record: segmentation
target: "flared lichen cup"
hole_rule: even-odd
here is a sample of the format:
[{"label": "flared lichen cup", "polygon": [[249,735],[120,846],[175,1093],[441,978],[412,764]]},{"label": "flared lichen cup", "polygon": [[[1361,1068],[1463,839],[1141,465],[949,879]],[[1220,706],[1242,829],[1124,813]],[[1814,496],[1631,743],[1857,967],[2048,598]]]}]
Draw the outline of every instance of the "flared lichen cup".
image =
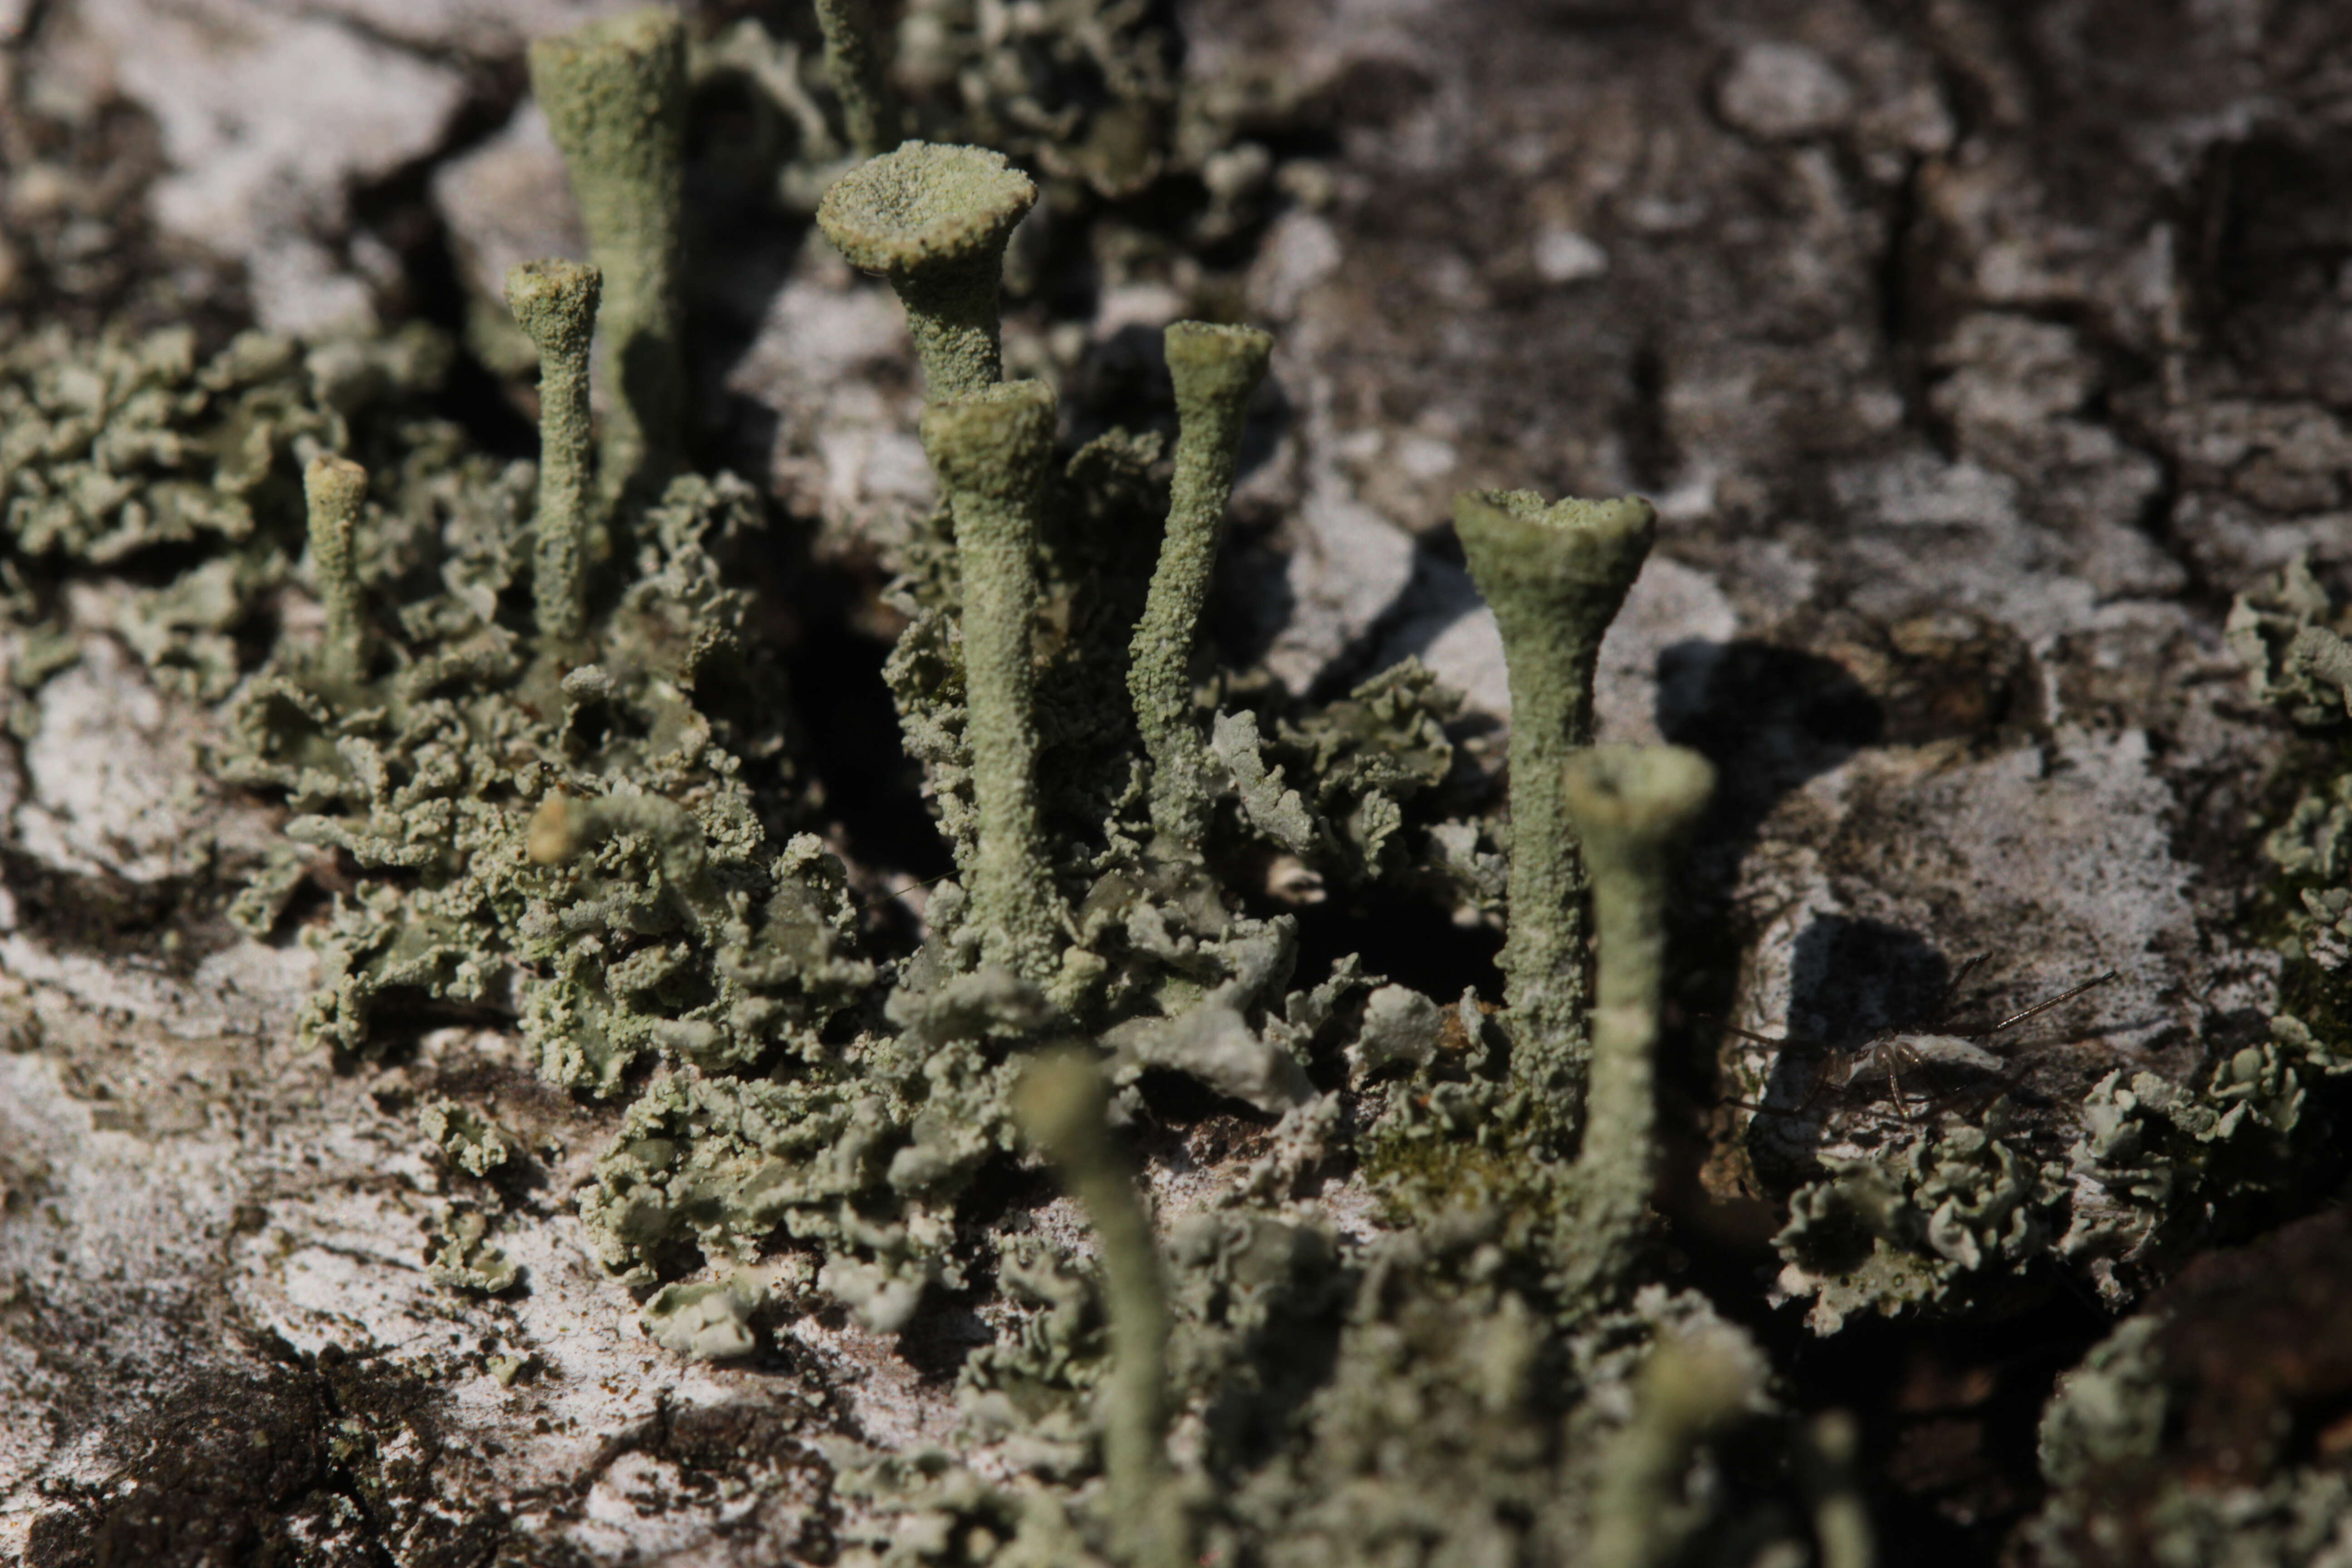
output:
[{"label": "flared lichen cup", "polygon": [[992,385],[1001,378],[998,298],[1003,254],[1012,233],[1036,201],[1035,184],[1000,153],[982,148],[909,141],[847,173],[829,189],[819,208],[818,223],[829,239],[855,267],[887,278],[903,300],[932,399],[966,395]]},{"label": "flared lichen cup", "polygon": [[1548,501],[1532,491],[1473,491],[1457,497],[1454,515],[1471,575],[1496,615],[1513,709],[1509,759],[1513,847],[1508,896],[1508,932],[1503,957],[1514,1046],[1514,1079],[1539,1102],[1577,1119],[1587,1058],[1583,866],[1561,794],[1561,770],[1570,756],[1591,742],[1594,680],[1601,644],[1648,554],[1656,529],[1654,509],[1640,498]]}]

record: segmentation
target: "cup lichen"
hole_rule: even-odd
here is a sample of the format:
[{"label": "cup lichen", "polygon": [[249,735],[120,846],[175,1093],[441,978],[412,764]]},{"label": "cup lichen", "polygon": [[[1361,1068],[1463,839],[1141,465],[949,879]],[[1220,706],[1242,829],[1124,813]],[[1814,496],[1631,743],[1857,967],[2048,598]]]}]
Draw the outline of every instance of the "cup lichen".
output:
[{"label": "cup lichen", "polygon": [[909,141],[851,171],[826,191],[816,217],[825,235],[855,267],[887,277],[904,304],[931,399],[943,399],[982,390],[1001,379],[999,292],[1005,244],[1036,199],[1035,184],[1000,153],[982,148]]},{"label": "cup lichen", "polygon": [[587,536],[590,522],[593,452],[589,363],[603,279],[597,268],[559,259],[522,263],[509,271],[505,284],[508,306],[540,353],[540,446],[539,489],[534,525],[533,593],[536,626],[541,637],[560,645],[577,642],[585,626]]},{"label": "cup lichen", "polygon": [[363,678],[369,655],[362,595],[356,558],[356,537],[368,485],[368,472],[359,464],[331,455],[321,455],[306,465],[304,479],[309,543],[316,582],[326,620],[319,668],[326,682],[343,686]]},{"label": "cup lichen", "polygon": [[899,113],[885,77],[868,0],[815,0],[815,10],[824,37],[826,72],[840,103],[851,149],[861,156],[870,157],[883,153],[898,136]]},{"label": "cup lichen", "polygon": [[1561,797],[1590,868],[1598,938],[1597,1004],[1592,1012],[1589,1112],[1574,1170],[1580,1210],[1573,1247],[1581,1266],[1570,1272],[1603,1289],[1625,1277],[1641,1236],[1655,1169],[1655,1058],[1660,1032],[1660,996],[1665,975],[1665,910],[1676,853],[1706,809],[1715,788],[1715,769],[1703,756],[1682,747],[1601,746],[1580,753],[1563,767]]},{"label": "cup lichen", "polygon": [[531,85],[563,158],[603,282],[602,381],[613,398],[602,426],[600,488],[608,499],[626,489],[656,493],[677,462],[686,388],[681,345],[682,220],[688,75],[685,26],[670,12],[648,9],[598,20],[564,35],[536,40],[529,49]]},{"label": "cup lichen", "polygon": [[1587,1549],[1577,1560],[1598,1568],[1654,1568],[1676,1561],[1690,1537],[1694,1510],[1683,1500],[1683,1489],[1700,1445],[1757,1410],[1762,1396],[1763,1369],[1751,1347],[1730,1333],[1665,1338],[1652,1351],[1637,1380],[1636,1415],[1605,1456]]},{"label": "cup lichen", "polygon": [[1591,739],[1594,679],[1601,643],[1649,552],[1656,526],[1654,510],[1639,498],[1547,503],[1533,491],[1473,491],[1456,498],[1454,518],[1473,579],[1494,610],[1503,639],[1513,715],[1508,754],[1512,845],[1507,941],[1502,956],[1513,1045],[1512,1079],[1546,1114],[1574,1124],[1591,1050],[1586,1030],[1584,869],[1560,790],[1563,765]]},{"label": "cup lichen", "polygon": [[962,575],[967,727],[980,824],[970,891],[985,959],[1045,984],[1058,967],[1066,922],[1038,808],[1034,635],[1039,593],[1036,553],[1044,494],[1055,449],[1055,399],[1045,383],[1024,381],[980,388],[931,403],[920,422],[923,443],[955,520]]},{"label": "cup lichen", "polygon": [[1231,496],[1244,409],[1265,372],[1274,342],[1270,334],[1252,327],[1181,321],[1165,329],[1165,353],[1175,387],[1180,424],[1166,531],[1144,610],[1131,645],[1129,680],[1135,713],[1151,766],[1150,807],[1155,829],[1177,845],[1196,850],[1206,826],[1210,804],[1199,728],[1192,715],[1192,656]]},{"label": "cup lichen", "polygon": [[[1178,322],[1166,339],[1182,421],[1158,571],[1067,541],[1147,540],[1159,509],[1156,438],[1114,431],[1055,473],[1054,396],[1034,381],[1002,385],[995,297],[1004,242],[1035,192],[995,153],[910,142],[839,183],[826,232],[901,291],[935,399],[921,429],[947,504],[918,626],[943,630],[919,676],[936,756],[971,762],[948,825],[968,887],[940,889],[919,951],[861,954],[866,906],[814,834],[772,842],[777,823],[817,826],[782,731],[755,731],[700,675],[744,660],[753,594],[724,585],[759,501],[741,481],[683,476],[654,498],[610,494],[625,553],[584,593],[595,500],[587,371],[600,272],[567,262],[518,268],[509,299],[542,353],[542,455],[533,539],[520,527],[530,469],[411,437],[313,388],[284,345],[199,374],[185,344],[99,362],[171,395],[96,415],[69,405],[75,382],[0,394],[10,420],[164,433],[196,417],[268,425],[241,478],[211,438],[154,442],[156,471],[115,470],[134,441],[82,437],[14,470],[8,523],[24,559],[253,543],[251,583],[283,585],[299,472],[327,635],[315,663],[298,634],[250,679],[236,714],[245,780],[279,792],[298,846],[255,903],[266,935],[310,865],[336,880],[310,1037],[361,1049],[378,997],[520,1027],[552,1083],[632,1100],[578,1207],[612,1275],[644,1290],[657,1342],[695,1357],[749,1352],[760,1280],[676,1281],[686,1248],[730,1271],[791,1236],[823,1255],[793,1261],[876,1333],[909,1328],[933,1289],[987,1290],[1014,1329],[971,1358],[962,1382],[1018,1477],[934,1454],[889,1459],[927,1476],[930,1556],[978,1563],[1695,1562],[1734,1542],[1750,1560],[1862,1568],[1873,1552],[1850,1422],[1747,1427],[1770,1479],[1716,1473],[1717,1436],[1762,1409],[1767,1368],[1642,1252],[1658,1143],[1654,1093],[1673,851],[1707,806],[1712,770],[1693,752],[1590,747],[1593,663],[1654,530],[1646,504],[1476,493],[1456,504],[1462,542],[1504,629],[1514,696],[1509,1051],[1473,991],[1442,1006],[1417,956],[1376,977],[1294,916],[1237,913],[1261,889],[1200,852],[1212,813],[1351,891],[1382,877],[1425,896],[1437,858],[1486,879],[1478,916],[1503,892],[1476,762],[1426,670],[1398,666],[1339,701],[1265,697],[1263,673],[1223,679],[1206,774],[1189,663],[1234,472],[1236,435],[1271,341],[1251,329]],[[1855,1309],[1979,1311],[2054,1258],[2125,1299],[2217,1235],[2214,1216],[2287,1192],[2333,1125],[2322,1091],[2352,1075],[2329,1013],[2235,1044],[2196,1082],[2114,1072],[2081,1097],[2083,1136],[2063,1160],[2028,1160],[1998,1103],[1790,1194],[1780,1293],[1817,1295],[1816,1329]],[[675,350],[674,148],[611,144],[629,113],[663,121],[677,23],[638,16],[543,47],[534,58],[600,243],[654,247],[628,285]],[[1211,1163],[1163,1249],[1110,1117],[1163,1109],[1155,1079],[1183,1073],[1272,1145],[1241,1177]],[[2301,571],[2231,619],[2270,699],[2299,724],[2343,723],[2352,629]],[[2292,964],[2352,969],[2352,781],[2336,781],[2273,841],[2302,903]],[[1003,1225],[961,1199],[1020,1130],[1059,1170],[1100,1240],[1100,1275],[1025,1209]],[[863,5],[819,0],[849,134],[867,152],[895,134]],[[532,1157],[482,1114],[447,1100],[419,1119],[457,1171],[510,1188]],[[475,1214],[445,1226],[434,1277],[473,1291],[530,1288]],[[1318,1183],[1383,1182],[1380,1138],[1430,1173],[1377,1230],[1346,1226]],[[675,402],[643,405],[622,369],[620,418],[638,423],[605,482],[639,471]],[[507,629],[534,538],[537,629],[571,669],[517,658]],[[1072,1029],[1076,960],[1098,965],[1084,1021],[1104,1058],[1028,1054]],[[1586,1009],[1587,891],[1598,938],[1597,1006]],[[1124,795],[1066,761],[1111,755]],[[121,510],[74,510],[101,480]]]},{"label": "cup lichen", "polygon": [[1170,1321],[1163,1271],[1148,1210],[1108,1136],[1108,1082],[1091,1059],[1065,1051],[1038,1058],[1027,1067],[1014,1093],[1013,1108],[1027,1140],[1052,1162],[1098,1237],[1112,1347],[1110,1377],[1099,1394],[1105,1454],[1117,1537],[1125,1558],[1139,1568],[1183,1568],[1192,1558],[1182,1500],[1171,1482],[1166,1451]]}]

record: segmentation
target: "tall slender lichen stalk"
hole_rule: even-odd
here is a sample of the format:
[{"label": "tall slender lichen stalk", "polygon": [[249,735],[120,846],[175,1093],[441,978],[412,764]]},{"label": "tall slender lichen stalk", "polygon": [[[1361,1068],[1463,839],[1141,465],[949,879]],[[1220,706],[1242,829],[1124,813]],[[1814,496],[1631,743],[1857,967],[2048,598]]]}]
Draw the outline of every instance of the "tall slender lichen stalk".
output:
[{"label": "tall slender lichen stalk", "polygon": [[1819,1568],[1871,1568],[1876,1558],[1874,1534],[1859,1476],[1859,1426],[1851,1414],[1832,1409],[1811,1418],[1798,1442],[1796,1458],[1800,1481],[1811,1500]]},{"label": "tall slender lichen stalk", "polygon": [[1702,755],[1679,747],[1608,747],[1583,752],[1564,765],[1563,801],[1582,839],[1599,933],[1598,1002],[1592,1015],[1591,1092],[1583,1141],[1571,1175],[1579,1204],[1567,1272],[1570,1290],[1589,1297],[1608,1292],[1627,1277],[1637,1250],[1654,1176],[1654,1066],[1664,964],[1665,907],[1678,848],[1703,814],[1714,790],[1715,770]]},{"label": "tall slender lichen stalk", "polygon": [[1664,1340],[1654,1349],[1638,1380],[1634,1419],[1614,1440],[1604,1460],[1590,1539],[1577,1561],[1590,1568],[1656,1568],[1681,1560],[1690,1514],[1682,1492],[1698,1446],[1756,1409],[1763,1391],[1763,1367],[1751,1347],[1727,1334]]},{"label": "tall slender lichen stalk", "polygon": [[998,300],[1004,249],[1013,231],[1035,202],[1035,185],[1001,154],[986,149],[909,142],[848,172],[827,191],[816,216],[825,235],[855,267],[887,277],[903,301],[932,399],[961,395],[995,384],[1002,376]]},{"label": "tall slender lichen stalk", "polygon": [[880,153],[898,138],[898,108],[887,86],[867,0],[816,0],[815,8],[825,42],[825,62],[828,78],[841,103],[851,150],[866,158]]},{"label": "tall slender lichen stalk", "polygon": [[322,455],[310,461],[304,475],[310,552],[326,620],[320,668],[322,677],[335,684],[354,684],[365,676],[368,650],[362,591],[356,563],[356,536],[369,477],[362,466],[334,455]]},{"label": "tall slender lichen stalk", "polygon": [[1046,480],[1055,448],[1055,403],[1051,390],[1039,381],[1023,381],[994,385],[933,403],[921,418],[922,441],[955,521],[962,580],[962,626],[969,742],[979,827],[971,895],[985,958],[1042,985],[1057,971],[1066,921],[1039,816],[1034,637],[1039,598],[1037,552]]},{"label": "tall slender lichen stalk", "polygon": [[587,542],[591,513],[592,428],[589,362],[602,286],[597,268],[562,260],[521,263],[509,272],[505,289],[509,309],[540,353],[540,461],[534,534],[533,584],[535,625],[542,638],[560,645],[578,640],[585,627]]},{"label": "tall slender lichen stalk", "polygon": [[1165,350],[1175,389],[1180,423],[1170,510],[1160,557],[1130,648],[1129,691],[1151,765],[1150,806],[1155,829],[1180,846],[1196,849],[1205,831],[1210,795],[1203,777],[1201,741],[1192,712],[1192,654],[1231,497],[1244,409],[1267,368],[1274,339],[1255,328],[1181,321],[1165,329]]},{"label": "tall slender lichen stalk", "polygon": [[1096,1064],[1073,1053],[1042,1056],[1025,1069],[1016,1091],[1015,1110],[1025,1137],[1055,1165],[1066,1188],[1085,1211],[1099,1240],[1112,1352],[1112,1369],[1100,1395],[1105,1456],[1118,1545],[1127,1560],[1140,1568],[1183,1568],[1192,1562],[1189,1522],[1167,1464],[1167,1349],[1170,1327],[1160,1261],[1145,1204],[1108,1135],[1107,1087]]},{"label": "tall slender lichen stalk", "polygon": [[682,188],[688,82],[685,27],[670,12],[646,10],[605,19],[531,45],[529,61],[533,89],[562,155],[588,232],[591,258],[604,278],[602,381],[613,399],[603,426],[601,489],[607,497],[659,485],[677,464],[685,388],[681,341]]},{"label": "tall slender lichen stalk", "polygon": [[1456,525],[1473,578],[1496,612],[1503,640],[1513,710],[1509,752],[1512,848],[1507,942],[1503,952],[1514,1083],[1531,1097],[1539,1120],[1571,1133],[1579,1120],[1587,1059],[1583,867],[1559,792],[1562,765],[1591,739],[1593,683],[1601,643],[1648,553],[1654,530],[1654,511],[1641,499],[1546,502],[1530,491],[1465,492],[1454,504]]}]

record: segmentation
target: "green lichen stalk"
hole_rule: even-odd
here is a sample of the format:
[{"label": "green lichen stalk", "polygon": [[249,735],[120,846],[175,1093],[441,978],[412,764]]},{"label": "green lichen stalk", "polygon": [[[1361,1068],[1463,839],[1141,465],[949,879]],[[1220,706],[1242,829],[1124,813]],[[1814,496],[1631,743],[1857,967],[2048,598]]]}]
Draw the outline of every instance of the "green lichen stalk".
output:
[{"label": "green lichen stalk", "polygon": [[1265,372],[1274,340],[1258,329],[1182,321],[1165,329],[1166,355],[1174,383],[1180,422],[1171,505],[1160,558],[1131,647],[1129,689],[1152,767],[1150,806],[1155,828],[1177,843],[1197,847],[1205,828],[1209,796],[1203,779],[1201,742],[1192,713],[1191,658],[1231,494],[1244,408]]},{"label": "green lichen stalk", "polygon": [[1455,522],[1472,575],[1496,613],[1503,639],[1513,711],[1509,756],[1513,847],[1508,890],[1509,928],[1502,957],[1513,1039],[1512,1079],[1549,1115],[1575,1120],[1589,1053],[1585,1019],[1583,867],[1559,791],[1562,766],[1591,737],[1593,679],[1601,641],[1647,555],[1654,531],[1654,511],[1641,499],[1546,502],[1531,491],[1465,492],[1454,501]]},{"label": "green lichen stalk", "polygon": [[627,489],[648,489],[666,479],[676,459],[685,385],[680,341],[682,177],[688,83],[685,28],[673,14],[649,10],[610,18],[530,46],[532,87],[562,153],[588,232],[591,256],[604,277],[603,383],[614,398],[603,429],[602,483],[607,496]]},{"label": "green lichen stalk", "polygon": [[860,156],[870,157],[882,153],[898,135],[899,114],[884,76],[868,0],[816,0],[815,9],[824,37],[826,72],[841,105],[851,146]]},{"label": "green lichen stalk", "polygon": [[1181,1568],[1192,1561],[1188,1526],[1181,1499],[1171,1482],[1166,1455],[1169,1313],[1160,1256],[1144,1203],[1108,1136],[1107,1084],[1095,1064],[1076,1055],[1055,1055],[1036,1060],[1022,1077],[1013,1106],[1025,1137],[1055,1164],[1067,1190],[1086,1212],[1098,1237],[1114,1364],[1101,1396],[1105,1458],[1118,1548],[1137,1568]]},{"label": "green lichen stalk", "polygon": [[1045,489],[1054,450],[1055,407],[1053,393],[1041,382],[1024,381],[990,387],[933,404],[921,419],[922,440],[955,520],[962,575],[968,739],[980,826],[971,898],[986,960],[1045,984],[1057,969],[1066,921],[1053,878],[1038,808],[1034,635],[1039,600],[1037,550]]},{"label": "green lichen stalk", "polygon": [[368,652],[362,593],[356,564],[355,538],[368,482],[367,471],[358,464],[338,457],[323,455],[310,462],[304,474],[310,552],[326,622],[320,666],[321,674],[331,683],[353,683],[364,677]]},{"label": "green lichen stalk", "polygon": [[1607,1458],[1594,1506],[1593,1526],[1587,1551],[1578,1560],[1592,1568],[1651,1568],[1679,1560],[1692,1510],[1683,1501],[1684,1484],[1701,1445],[1759,1405],[1762,1391],[1763,1373],[1751,1349],[1738,1341],[1711,1335],[1665,1341],[1658,1345],[1641,1372],[1635,1420],[1615,1441]]},{"label": "green lichen stalk", "polygon": [[1676,851],[1706,806],[1716,781],[1711,763],[1682,747],[1610,747],[1590,749],[1565,764],[1562,799],[1583,844],[1599,933],[1598,1004],[1592,1015],[1590,1110],[1574,1173],[1580,1201],[1576,1247],[1580,1279],[1601,1289],[1625,1276],[1640,1237],[1654,1166],[1654,1063],[1665,952],[1664,911]]},{"label": "green lichen stalk", "polygon": [[932,399],[962,395],[995,384],[1002,376],[998,300],[1004,249],[1013,231],[1036,200],[1035,185],[1000,153],[986,149],[909,142],[852,170],[828,190],[816,215],[823,231],[854,266],[887,278],[904,303]]},{"label": "green lichen stalk", "polygon": [[560,260],[542,260],[518,265],[507,277],[508,306],[539,351],[541,458],[534,532],[534,612],[541,637],[564,644],[580,638],[585,625],[587,537],[591,510],[592,430],[589,362],[603,280],[597,268]]},{"label": "green lichen stalk", "polygon": [[1797,1455],[1800,1480],[1809,1494],[1821,1568],[1871,1568],[1876,1558],[1874,1532],[1860,1480],[1860,1428],[1853,1415],[1843,1411],[1829,1411],[1811,1419],[1799,1442]]}]

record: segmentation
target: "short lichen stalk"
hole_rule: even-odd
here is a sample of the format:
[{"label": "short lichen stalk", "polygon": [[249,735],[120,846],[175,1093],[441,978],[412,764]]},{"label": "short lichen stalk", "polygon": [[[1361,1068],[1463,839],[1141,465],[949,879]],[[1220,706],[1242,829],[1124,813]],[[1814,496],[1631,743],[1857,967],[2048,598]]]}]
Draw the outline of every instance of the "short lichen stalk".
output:
[{"label": "short lichen stalk", "polygon": [[356,536],[368,484],[367,471],[357,463],[324,454],[310,462],[304,475],[310,560],[326,619],[319,670],[328,683],[341,685],[354,684],[365,677],[369,653],[362,597],[356,560]]},{"label": "short lichen stalk", "polygon": [[922,440],[956,522],[963,589],[962,632],[967,698],[966,728],[980,827],[970,895],[986,960],[1045,984],[1057,969],[1066,923],[1039,816],[1034,637],[1039,597],[1037,551],[1045,487],[1055,447],[1055,404],[1043,383],[1024,380],[934,403],[922,416]]},{"label": "short lichen stalk", "polygon": [[593,460],[589,363],[603,279],[597,268],[558,260],[525,263],[510,270],[505,287],[509,308],[540,353],[540,461],[534,538],[533,580],[535,624],[541,637],[560,644],[577,641],[585,628],[587,541],[592,512],[591,471]]},{"label": "short lichen stalk", "polygon": [[1165,329],[1165,350],[1176,393],[1180,423],[1170,510],[1158,563],[1130,649],[1129,692],[1151,766],[1150,807],[1155,829],[1178,846],[1197,849],[1205,830],[1209,801],[1201,739],[1192,710],[1192,656],[1232,492],[1244,409],[1265,373],[1274,340],[1255,329],[1182,321]]},{"label": "short lichen stalk", "polygon": [[1512,854],[1508,891],[1508,932],[1501,961],[1507,976],[1514,1085],[1530,1096],[1538,1117],[1571,1133],[1579,1118],[1587,1059],[1583,865],[1560,793],[1561,767],[1591,736],[1594,677],[1601,641],[1648,553],[1655,514],[1641,499],[1546,502],[1532,491],[1465,492],[1455,500],[1454,518],[1472,576],[1496,613],[1504,645],[1512,711],[1509,756]]},{"label": "short lichen stalk", "polygon": [[685,27],[674,14],[648,10],[611,18],[530,46],[531,85],[561,151],[588,232],[591,257],[604,279],[603,383],[614,400],[603,427],[601,487],[606,496],[658,486],[677,463],[684,392],[680,287],[684,146],[688,83]]},{"label": "short lichen stalk", "polygon": [[1034,184],[992,150],[909,142],[852,170],[828,190],[816,215],[824,232],[855,267],[887,277],[902,300],[924,371],[929,395],[937,400],[979,391],[1001,380],[1001,327],[998,305],[1004,250],[1013,229],[1035,202]]},{"label": "short lichen stalk", "polygon": [[1105,1457],[1118,1549],[1135,1568],[1182,1568],[1192,1561],[1189,1521],[1167,1464],[1167,1357],[1170,1326],[1161,1263],[1144,1201],[1108,1139],[1107,1084],[1095,1064],[1076,1055],[1051,1055],[1033,1062],[1021,1079],[1014,1106],[1025,1137],[1055,1164],[1066,1188],[1085,1211],[1098,1237],[1112,1349],[1112,1371],[1100,1394]]},{"label": "short lichen stalk", "polygon": [[868,0],[816,0],[815,9],[825,41],[825,65],[829,79],[841,104],[851,149],[859,155],[870,157],[885,151],[898,136],[899,114],[885,79]]},{"label": "short lichen stalk", "polygon": [[1665,907],[1677,850],[1705,810],[1714,787],[1714,770],[1704,757],[1680,747],[1609,747],[1590,749],[1565,764],[1563,801],[1581,838],[1591,874],[1599,942],[1597,1005],[1592,1013],[1590,1110],[1573,1173],[1579,1204],[1570,1268],[1571,1292],[1591,1297],[1624,1282],[1638,1248],[1655,1167],[1654,1068],[1665,953]]}]

